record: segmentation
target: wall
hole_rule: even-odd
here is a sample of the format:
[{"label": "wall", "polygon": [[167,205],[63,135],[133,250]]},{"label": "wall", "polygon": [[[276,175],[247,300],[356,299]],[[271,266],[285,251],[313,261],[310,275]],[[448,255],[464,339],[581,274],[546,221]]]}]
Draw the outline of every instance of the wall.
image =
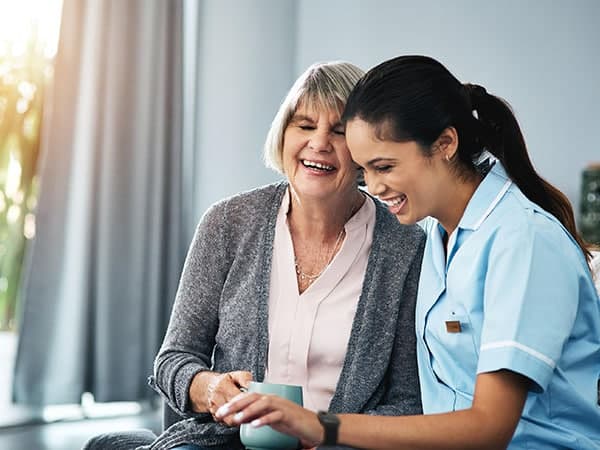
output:
[{"label": "wall", "polygon": [[594,134],[600,123],[600,4],[597,0],[558,1],[535,1],[505,0],[501,2],[487,2],[463,0],[448,1],[342,0],[301,0],[299,4],[296,72],[316,60],[347,59],[366,69],[385,59],[402,54],[426,54],[441,60],[461,80],[479,84],[510,101],[520,122],[535,166],[551,182],[557,185],[578,208],[581,170],[592,161],[600,162],[600,144]]},{"label": "wall", "polygon": [[210,204],[229,195],[279,179],[279,175],[265,168],[262,159],[262,148],[266,134],[277,109],[293,80],[293,64],[295,48],[295,10],[293,2],[273,0],[190,0],[186,5],[186,12],[193,14],[197,7],[196,52],[197,64],[196,68],[195,105],[187,105],[195,111],[193,146],[196,150],[194,157],[193,183],[195,187],[193,203],[195,222]]},{"label": "wall", "polygon": [[591,161],[600,161],[600,145],[593,134],[599,123],[600,87],[600,2],[596,0],[519,1],[485,2],[470,0],[441,1],[373,0],[205,0],[200,3],[199,40],[199,100],[196,191],[196,214],[213,201],[231,193],[273,180],[276,176],[263,167],[260,155],[263,140],[280,100],[296,76],[316,60],[346,59],[367,69],[383,60],[400,54],[417,53],[428,54],[441,60],[462,80],[482,84],[511,103],[522,126],[534,164],[545,177],[564,191],[578,209],[580,172]]}]

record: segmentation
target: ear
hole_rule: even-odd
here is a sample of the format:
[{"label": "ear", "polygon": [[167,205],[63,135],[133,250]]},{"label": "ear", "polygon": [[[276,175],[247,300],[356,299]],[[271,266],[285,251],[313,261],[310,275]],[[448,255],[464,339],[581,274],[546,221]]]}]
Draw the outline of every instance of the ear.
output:
[{"label": "ear", "polygon": [[447,161],[451,161],[454,157],[457,151],[458,147],[458,135],[456,129],[453,127],[449,127],[444,129],[433,145],[436,152],[439,152],[441,157]]}]

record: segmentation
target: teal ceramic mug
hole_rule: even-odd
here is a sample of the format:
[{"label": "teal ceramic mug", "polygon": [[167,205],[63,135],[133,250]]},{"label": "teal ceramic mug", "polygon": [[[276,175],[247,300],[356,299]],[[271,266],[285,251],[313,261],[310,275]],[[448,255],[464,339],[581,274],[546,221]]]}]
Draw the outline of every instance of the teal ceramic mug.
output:
[{"label": "teal ceramic mug", "polygon": [[[240,428],[240,439],[247,449],[252,450],[290,450],[299,448],[299,439],[277,431],[269,426],[264,426],[256,428],[248,424],[242,424]],[[285,398],[302,406],[303,404],[302,387],[300,386],[269,383],[251,382],[250,383],[247,391],[265,394],[273,394]]]}]

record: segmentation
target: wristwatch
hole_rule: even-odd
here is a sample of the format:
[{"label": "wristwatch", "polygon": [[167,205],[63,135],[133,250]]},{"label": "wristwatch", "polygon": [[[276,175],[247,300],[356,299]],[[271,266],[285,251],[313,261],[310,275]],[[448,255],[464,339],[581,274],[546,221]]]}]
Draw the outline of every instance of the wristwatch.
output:
[{"label": "wristwatch", "polygon": [[337,415],[323,411],[318,411],[317,415],[320,422],[324,429],[324,440],[322,444],[324,446],[334,446],[337,444],[338,436],[338,430],[340,423],[340,421]]}]

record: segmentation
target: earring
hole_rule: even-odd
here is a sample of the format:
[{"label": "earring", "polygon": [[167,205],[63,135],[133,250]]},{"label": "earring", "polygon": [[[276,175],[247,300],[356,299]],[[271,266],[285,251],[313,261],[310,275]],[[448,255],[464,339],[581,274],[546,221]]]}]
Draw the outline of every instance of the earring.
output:
[{"label": "earring", "polygon": [[445,157],[446,161],[449,162],[450,162],[450,158],[449,154],[446,154]]}]

